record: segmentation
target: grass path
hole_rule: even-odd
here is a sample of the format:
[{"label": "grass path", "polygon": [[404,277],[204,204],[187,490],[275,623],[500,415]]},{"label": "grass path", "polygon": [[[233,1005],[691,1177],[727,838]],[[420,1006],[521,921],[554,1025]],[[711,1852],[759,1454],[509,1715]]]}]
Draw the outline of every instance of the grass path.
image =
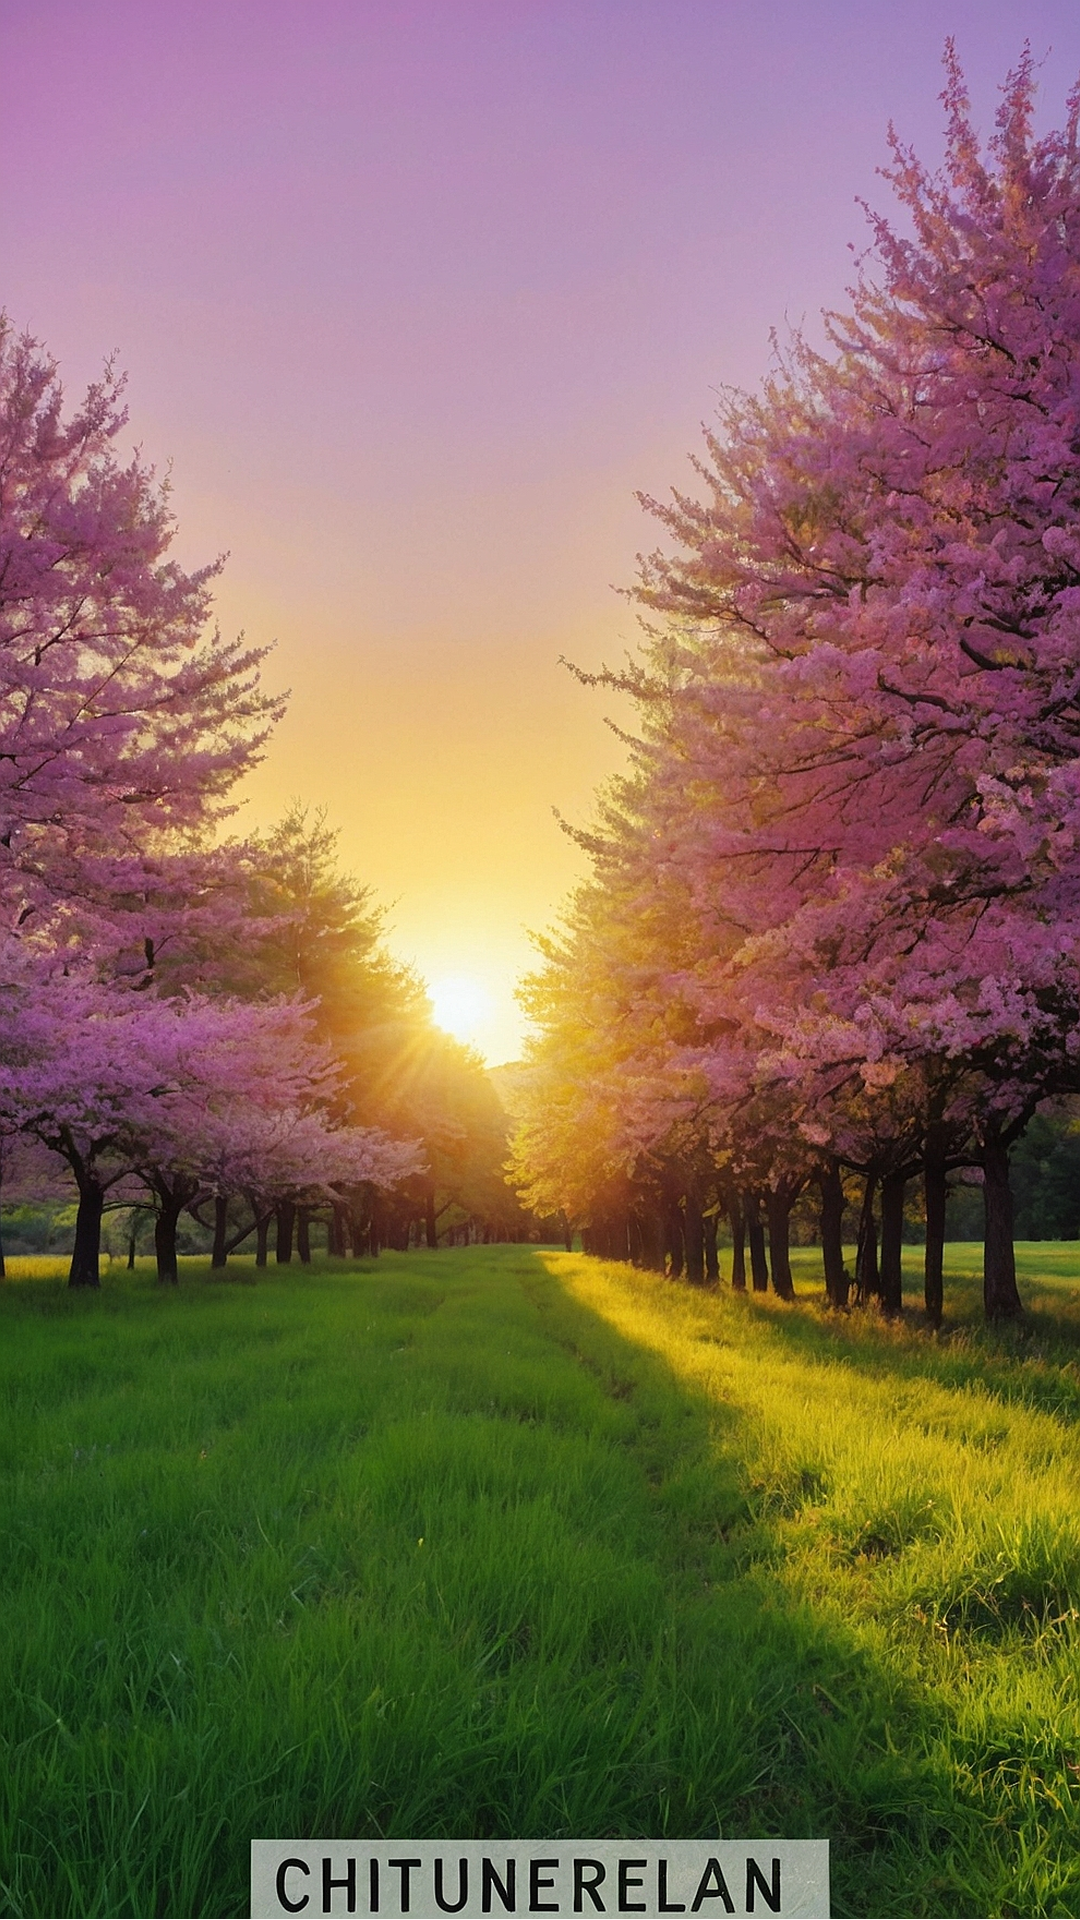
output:
[{"label": "grass path", "polygon": [[[698,1294],[628,1269],[534,1248],[446,1251],[256,1277],[242,1262],[224,1285],[193,1262],[176,1293],[116,1274],[95,1299],[69,1295],[42,1267],[0,1288],[0,1547],[4,1632],[0,1639],[0,1903],[8,1914],[244,1914],[251,1835],[826,1835],[834,1841],[834,1911],[856,1915],[1080,1913],[1080,1442],[1078,1250],[1038,1247],[1021,1259],[1038,1306],[1029,1332],[991,1336],[975,1325],[972,1289],[954,1280],[960,1314],[940,1339],[858,1315],[830,1322],[817,1307]],[[974,1269],[974,1250],[953,1249],[954,1274]]]}]

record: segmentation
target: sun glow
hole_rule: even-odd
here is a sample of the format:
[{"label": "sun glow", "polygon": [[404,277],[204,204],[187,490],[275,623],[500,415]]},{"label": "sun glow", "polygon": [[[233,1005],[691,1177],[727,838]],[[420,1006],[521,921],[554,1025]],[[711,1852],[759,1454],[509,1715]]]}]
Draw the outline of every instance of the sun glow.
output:
[{"label": "sun glow", "polygon": [[475,977],[464,974],[447,974],[433,979],[428,987],[435,1023],[458,1040],[468,1042],[474,1041],[492,1013],[491,997]]}]

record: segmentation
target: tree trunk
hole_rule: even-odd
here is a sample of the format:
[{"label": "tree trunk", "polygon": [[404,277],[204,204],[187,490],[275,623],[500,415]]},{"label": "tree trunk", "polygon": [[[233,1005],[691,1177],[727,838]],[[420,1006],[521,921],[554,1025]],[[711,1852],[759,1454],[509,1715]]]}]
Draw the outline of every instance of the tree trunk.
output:
[{"label": "tree trunk", "polygon": [[782,1181],[766,1190],[766,1204],[769,1232],[769,1248],[773,1287],[778,1296],[789,1301],[795,1299],[790,1260],[790,1217],[793,1200],[790,1184]]},{"label": "tree trunk", "polygon": [[746,1231],[746,1216],[745,1209],[738,1197],[733,1197],[728,1208],[733,1243],[732,1266],[732,1289],[738,1291],[746,1291],[746,1268],[745,1253]]},{"label": "tree trunk", "polygon": [[880,1292],[882,1311],[890,1318],[902,1312],[902,1236],[904,1200],[906,1181],[901,1173],[889,1173],[883,1178],[881,1193],[881,1257]]},{"label": "tree trunk", "polygon": [[276,1218],[276,1234],[275,1259],[278,1264],[289,1264],[292,1258],[293,1246],[293,1239],[296,1211],[295,1204],[286,1200],[278,1204],[275,1210]]},{"label": "tree trunk", "polygon": [[924,1185],[926,1220],[926,1238],[924,1268],[924,1295],[927,1320],[935,1329],[940,1327],[943,1313],[943,1260],[947,1190],[945,1145],[931,1134],[927,1147],[924,1169]]},{"label": "tree trunk", "polygon": [[684,1265],[684,1248],[682,1219],[678,1207],[669,1203],[665,1213],[665,1239],[670,1262],[668,1272],[670,1278],[677,1279],[682,1276]]},{"label": "tree trunk", "polygon": [[226,1242],[227,1236],[227,1217],[228,1201],[224,1195],[216,1195],[214,1201],[214,1231],[211,1264],[211,1270],[222,1270],[226,1267],[228,1254]]},{"label": "tree trunk", "polygon": [[662,1221],[652,1201],[647,1198],[642,1203],[638,1218],[642,1266],[646,1270],[661,1273],[665,1272],[665,1247]]},{"label": "tree trunk", "polygon": [[718,1217],[715,1211],[707,1214],[704,1219],[705,1277],[707,1285],[714,1286],[719,1283],[718,1236]]},{"label": "tree trunk", "polygon": [[847,1308],[849,1289],[849,1276],[844,1262],[842,1229],[845,1200],[839,1162],[832,1158],[820,1178],[821,1203],[820,1224],[826,1296],[830,1307],[840,1310]]},{"label": "tree trunk", "polygon": [[96,1288],[101,1284],[99,1271],[101,1227],[104,1205],[104,1190],[93,1176],[84,1176],[79,1181],[79,1197],[74,1244],[69,1273],[68,1284],[70,1288],[87,1287]]},{"label": "tree trunk", "polygon": [[1017,1290],[1013,1233],[1013,1203],[1009,1175],[1008,1149],[997,1135],[985,1141],[982,1157],[984,1176],[984,1309],[987,1320],[993,1322],[1023,1317],[1023,1307]]},{"label": "tree trunk", "polygon": [[265,1268],[267,1264],[269,1229],[271,1215],[265,1211],[256,1213],[255,1225],[256,1235],[256,1249],[255,1262],[256,1268]]},{"label": "tree trunk", "polygon": [[155,1219],[155,1248],[158,1283],[178,1285],[178,1267],[176,1241],[178,1221],[184,1201],[174,1198],[164,1199],[159,1194],[159,1204]]},{"label": "tree trunk", "polygon": [[301,1206],[297,1211],[296,1219],[297,1235],[297,1253],[302,1264],[310,1264],[311,1260],[310,1231],[310,1209]]},{"label": "tree trunk", "polygon": [[872,1171],[866,1175],[863,1203],[860,1215],[856,1260],[856,1284],[859,1303],[865,1305],[870,1299],[878,1296],[880,1289],[877,1231],[874,1209],[877,1177]]},{"label": "tree trunk", "polygon": [[129,1233],[127,1259],[126,1265],[129,1272],[135,1270],[136,1264],[137,1235],[133,1228]]},{"label": "tree trunk", "polygon": [[705,1279],[704,1225],[700,1197],[696,1189],[691,1187],[685,1195],[683,1205],[683,1222],[686,1278],[690,1284],[703,1287]]},{"label": "tree trunk", "polygon": [[438,1245],[438,1231],[436,1209],[436,1197],[434,1185],[430,1185],[427,1189],[425,1195],[425,1230],[426,1244],[429,1249],[436,1249]]},{"label": "tree trunk", "polygon": [[760,1193],[753,1191],[744,1195],[744,1209],[749,1247],[752,1290],[767,1292],[769,1281],[769,1271],[765,1245],[764,1227],[762,1219]]}]

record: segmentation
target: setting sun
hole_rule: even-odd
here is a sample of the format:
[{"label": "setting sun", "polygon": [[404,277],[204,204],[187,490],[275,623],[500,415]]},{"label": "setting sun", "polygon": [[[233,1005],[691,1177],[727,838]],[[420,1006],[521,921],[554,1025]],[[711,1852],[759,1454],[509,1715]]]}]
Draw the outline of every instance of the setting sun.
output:
[{"label": "setting sun", "polygon": [[475,978],[465,974],[442,975],[431,981],[428,989],[436,1024],[457,1039],[466,1042],[473,1041],[491,1013],[491,997]]}]

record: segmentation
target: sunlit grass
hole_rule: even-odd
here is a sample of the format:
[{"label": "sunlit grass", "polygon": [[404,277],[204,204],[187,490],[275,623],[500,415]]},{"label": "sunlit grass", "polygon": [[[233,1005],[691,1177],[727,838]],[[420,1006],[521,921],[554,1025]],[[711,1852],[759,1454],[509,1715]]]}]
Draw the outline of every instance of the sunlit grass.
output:
[{"label": "sunlit grass", "polygon": [[[633,1343],[663,1359],[687,1390],[702,1393],[726,1421],[736,1414],[742,1480],[753,1512],[771,1525],[773,1605],[809,1609],[823,1631],[847,1642],[851,1671],[871,1671],[888,1713],[873,1739],[908,1770],[905,1803],[851,1820],[867,1750],[821,1828],[834,1837],[837,1878],[854,1911],[884,1913],[1074,1913],[1079,1910],[1080,1772],[1080,1310],[1080,1248],[1031,1246],[1020,1250],[1026,1293],[1054,1309],[1021,1331],[994,1336],[979,1326],[976,1289],[957,1280],[979,1265],[979,1248],[951,1249],[952,1322],[942,1335],[883,1323],[873,1314],[831,1315],[805,1297],[820,1294],[819,1256],[799,1256],[804,1302],[795,1311],[770,1297],[704,1295],[617,1267],[545,1255],[570,1292]],[[827,1739],[860,1734],[851,1706],[830,1693],[822,1708],[836,1717]],[[777,1813],[802,1794],[797,1768],[773,1785]],[[872,1856],[859,1894],[847,1879],[861,1851]],[[819,1806],[832,1770],[818,1766]]]},{"label": "sunlit grass", "polygon": [[[66,1279],[71,1257],[52,1254],[43,1255],[7,1256],[5,1261],[7,1280],[14,1281],[44,1280],[57,1281]],[[108,1272],[108,1261],[102,1264]]]},{"label": "sunlit grass", "polygon": [[[5,1260],[6,1274],[8,1282],[39,1280],[58,1282],[66,1281],[70,1264],[70,1254],[49,1253],[34,1255],[7,1255]],[[100,1269],[103,1283],[117,1281],[127,1270],[126,1256],[113,1256],[104,1251],[101,1256]],[[178,1262],[181,1273],[193,1277],[206,1277],[208,1261],[203,1257],[182,1256]],[[156,1266],[152,1256],[141,1255],[136,1258],[135,1272],[144,1278],[155,1274]],[[227,1271],[232,1274],[254,1267],[254,1257],[240,1255],[231,1260]]]},{"label": "sunlit grass", "polygon": [[99,1295],[69,1294],[55,1259],[16,1260],[0,1293],[2,1544],[0,1903],[15,1915],[246,1913],[247,1842],[252,1835],[821,1835],[833,1839],[834,1911],[852,1914],[1062,1914],[1079,1911],[1080,1605],[1080,1313],[1080,1248],[1021,1250],[1033,1325],[992,1336],[978,1320],[977,1248],[954,1248],[944,1334],[821,1309],[819,1256],[799,1255],[801,1305],[699,1292],[575,1255],[481,1248],[256,1273],[251,1259],[232,1262],[224,1281],[191,1260],[177,1290],[115,1263]]}]

